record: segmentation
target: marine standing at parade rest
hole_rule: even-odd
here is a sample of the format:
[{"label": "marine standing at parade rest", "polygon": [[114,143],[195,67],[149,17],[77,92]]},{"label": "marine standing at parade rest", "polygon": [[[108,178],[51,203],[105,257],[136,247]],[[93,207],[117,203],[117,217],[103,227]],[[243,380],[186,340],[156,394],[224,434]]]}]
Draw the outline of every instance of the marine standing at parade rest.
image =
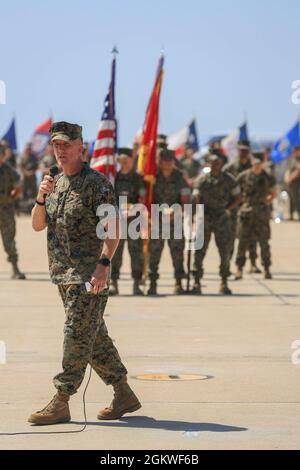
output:
[{"label": "marine standing at parade rest", "polygon": [[24,152],[20,160],[20,167],[23,177],[23,199],[26,200],[31,199],[35,199],[37,194],[37,189],[36,172],[38,169],[38,160],[36,156],[32,151],[32,147],[31,143],[27,143],[25,147]]},{"label": "marine standing at parade rest", "polygon": [[[230,172],[236,179],[239,174],[247,169],[251,168],[251,151],[250,142],[247,140],[242,140],[238,142],[238,158],[232,162],[229,163],[224,166],[224,171]],[[238,208],[237,206],[230,211],[231,231],[232,235],[230,243],[230,260],[233,257],[235,241],[237,237],[237,220]],[[252,242],[249,246],[249,255],[251,264],[250,273],[261,273],[261,270],[257,267],[256,262],[257,256],[256,243]],[[240,279],[237,276],[236,280]]]},{"label": "marine standing at parade rest", "polygon": [[[158,152],[159,160],[159,168],[153,190],[153,203],[159,205],[166,205],[160,214],[158,228],[157,239],[151,238],[150,242],[149,271],[150,286],[148,291],[148,295],[157,295],[157,280],[159,277],[158,269],[165,240],[167,237],[174,270],[175,283],[174,294],[183,294],[182,279],[186,276],[184,270],[184,236],[182,231],[179,238],[175,238],[175,228],[176,217],[172,206],[176,205],[181,211],[182,205],[190,203],[190,189],[181,172],[175,168],[175,159],[174,152],[165,148],[161,148]],[[164,238],[163,233],[164,219],[169,226],[170,230],[170,234]]]},{"label": "marine standing at parade rest", "polygon": [[193,193],[196,204],[204,204],[204,241],[203,246],[200,250],[195,250],[194,259],[194,266],[193,270],[195,283],[191,293],[198,294],[202,294],[200,281],[204,273],[203,263],[210,241],[213,233],[220,257],[220,262],[219,273],[221,278],[220,293],[228,296],[232,293],[227,284],[227,280],[230,275],[230,265],[231,233],[230,213],[238,204],[240,200],[240,189],[233,175],[223,170],[222,172],[223,160],[220,154],[211,154],[207,158],[211,168],[210,172],[199,176],[194,183],[194,189]]},{"label": "marine standing at parade rest", "polygon": [[130,223],[136,219],[137,215],[133,213],[137,204],[144,204],[145,200],[146,189],[143,178],[135,171],[134,166],[133,151],[129,148],[122,148],[118,150],[119,156],[118,158],[121,169],[117,172],[115,179],[114,188],[118,206],[119,206],[121,218],[126,219],[126,233],[123,234],[124,238],[121,238],[117,249],[112,260],[110,295],[117,295],[119,292],[118,284],[125,243],[127,239],[131,265],[131,274],[134,281],[133,288],[133,295],[144,295],[139,286],[142,280],[144,263],[143,242],[141,236],[136,239],[131,238],[129,231]]},{"label": "marine standing at parade rest", "polygon": [[287,184],[290,197],[290,201],[291,211],[290,209],[291,220],[295,219],[294,218],[294,212],[296,211],[299,222],[300,220],[300,146],[294,146],[292,160],[291,165],[289,169],[285,174],[284,179],[286,184]]},{"label": "marine standing at parade rest", "polygon": [[273,176],[267,173],[264,169],[264,165],[262,157],[256,156],[251,159],[252,164],[251,168],[241,173],[237,179],[241,189],[242,199],[238,214],[238,235],[239,241],[236,259],[237,271],[236,277],[241,279],[243,274],[243,269],[246,259],[246,253],[251,243],[259,242],[262,263],[264,270],[264,275],[265,279],[271,279],[272,277],[269,269],[271,265],[271,254],[269,240],[271,236],[270,223],[270,206],[273,200],[276,196],[276,182]]},{"label": "marine standing at parade rest", "polygon": [[201,165],[200,165],[199,161],[195,160],[194,156],[195,152],[193,148],[191,146],[187,145],[185,147],[184,155],[179,161],[184,175],[190,187],[192,188],[194,180],[198,177]]},{"label": "marine standing at parade rest", "polygon": [[7,255],[7,261],[12,264],[12,278],[17,279],[24,280],[26,277],[24,273],[20,272],[18,265],[18,255],[15,240],[16,233],[15,210],[15,202],[22,190],[20,182],[20,176],[16,170],[6,162],[5,147],[0,144],[0,230],[4,248]]}]

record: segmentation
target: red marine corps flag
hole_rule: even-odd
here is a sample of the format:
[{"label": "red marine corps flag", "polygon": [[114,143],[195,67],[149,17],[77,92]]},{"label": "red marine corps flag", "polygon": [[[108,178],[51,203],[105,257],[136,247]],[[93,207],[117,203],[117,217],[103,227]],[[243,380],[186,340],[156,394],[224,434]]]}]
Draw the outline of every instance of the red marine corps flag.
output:
[{"label": "red marine corps flag", "polygon": [[162,83],[163,73],[164,57],[162,54],[159,63],[154,86],[147,109],[146,114],[138,160],[138,172],[143,176],[147,186],[146,201],[146,207],[150,210],[153,196],[153,186],[155,181],[156,171],[156,147],[159,110],[160,95]]},{"label": "red marine corps flag", "polygon": [[145,280],[147,276],[147,268],[149,256],[149,237],[151,222],[151,205],[153,201],[153,188],[155,181],[157,171],[156,164],[156,153],[157,133],[159,113],[159,105],[163,74],[164,56],[162,55],[159,61],[154,87],[148,104],[142,136],[137,168],[139,173],[142,175],[146,184],[146,193],[145,204],[148,210],[148,235],[144,240],[144,266],[143,273]]},{"label": "red marine corps flag", "polygon": [[111,77],[108,93],[106,96],[104,104],[104,111],[99,126],[96,140],[94,146],[91,162],[91,166],[93,169],[105,174],[113,183],[116,172],[116,161],[115,157],[117,145],[117,123],[115,115],[115,82],[116,56],[117,50],[115,47],[113,50],[114,57],[112,62]]}]

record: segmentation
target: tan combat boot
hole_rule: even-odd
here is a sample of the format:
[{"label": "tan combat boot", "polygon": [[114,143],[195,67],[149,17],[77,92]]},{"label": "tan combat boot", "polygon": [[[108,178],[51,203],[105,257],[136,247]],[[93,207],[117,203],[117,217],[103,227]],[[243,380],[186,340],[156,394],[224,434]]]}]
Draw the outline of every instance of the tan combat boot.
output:
[{"label": "tan combat boot", "polygon": [[127,382],[127,377],[125,376],[117,383],[113,384],[114,392],[114,397],[109,407],[107,407],[99,411],[97,418],[100,420],[109,420],[118,419],[122,417],[125,413],[130,413],[135,411],[141,408],[141,404],[136,396],[130,387]]},{"label": "tan combat boot", "polygon": [[148,295],[151,296],[156,296],[157,294],[157,284],[156,280],[153,280],[153,278],[150,282],[150,286],[147,292]]},{"label": "tan combat boot", "polygon": [[118,282],[117,280],[113,280],[112,279],[111,284],[109,288],[109,295],[114,296],[118,295],[119,293],[118,286]]},{"label": "tan combat boot", "polygon": [[236,273],[235,276],[235,280],[241,280],[243,277],[243,272],[242,268],[238,268]]},{"label": "tan combat boot", "polygon": [[31,414],[28,420],[28,422],[41,425],[48,425],[67,422],[71,419],[69,407],[68,403],[70,396],[61,392],[57,392],[57,393],[46,407],[40,411]]},{"label": "tan combat boot", "polygon": [[144,294],[142,290],[141,290],[139,286],[140,282],[140,280],[138,279],[134,279],[133,290],[133,295],[138,296],[143,296]]},{"label": "tan combat boot", "polygon": [[222,279],[220,286],[219,292],[224,295],[232,295],[232,291],[229,288],[227,284],[227,279]]},{"label": "tan combat boot", "polygon": [[269,270],[269,268],[265,268],[264,277],[266,279],[272,279],[272,276]]},{"label": "tan combat boot", "polygon": [[201,295],[202,293],[200,278],[197,275],[195,278],[193,287],[191,291],[191,294],[196,295]]},{"label": "tan combat boot", "polygon": [[22,280],[26,279],[26,277],[24,273],[20,272],[17,262],[13,262],[12,265],[12,274],[11,278],[14,279]]},{"label": "tan combat boot", "polygon": [[185,292],[182,286],[182,282],[181,279],[177,279],[174,287],[174,294],[177,295],[181,295],[185,294]]},{"label": "tan combat boot", "polygon": [[251,266],[249,272],[251,274],[260,274],[262,272],[256,264],[254,261],[252,264],[251,262]]}]

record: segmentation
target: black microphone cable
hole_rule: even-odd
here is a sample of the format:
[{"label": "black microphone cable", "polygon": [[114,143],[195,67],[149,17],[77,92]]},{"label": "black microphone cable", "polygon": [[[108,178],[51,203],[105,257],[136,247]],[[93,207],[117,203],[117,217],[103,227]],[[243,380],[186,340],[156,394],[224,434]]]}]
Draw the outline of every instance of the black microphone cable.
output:
[{"label": "black microphone cable", "polygon": [[90,382],[92,371],[92,367],[90,364],[90,368],[88,380],[83,393],[83,401],[84,420],[84,424],[82,428],[78,430],[62,431],[36,431],[38,432],[33,431],[29,431],[10,433],[0,433],[0,436],[8,436],[27,435],[32,435],[37,434],[41,435],[60,434],[67,434],[78,433],[82,432],[86,429],[87,425],[86,408],[86,406],[85,397],[88,386]]}]

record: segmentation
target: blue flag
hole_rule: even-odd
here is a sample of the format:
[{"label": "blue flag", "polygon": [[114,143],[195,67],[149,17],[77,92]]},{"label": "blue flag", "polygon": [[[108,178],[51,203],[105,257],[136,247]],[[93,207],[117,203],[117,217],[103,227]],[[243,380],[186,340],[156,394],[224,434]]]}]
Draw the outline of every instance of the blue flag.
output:
[{"label": "blue flag", "polygon": [[239,129],[239,139],[240,141],[244,140],[248,140],[249,141],[248,135],[247,122],[246,122],[240,126]]},{"label": "blue flag", "polygon": [[93,142],[89,143],[88,150],[88,156],[91,157],[92,157],[94,149],[95,143],[95,141],[91,141]]},{"label": "blue flag", "polygon": [[291,156],[294,145],[300,145],[300,135],[299,137],[300,129],[300,123],[298,120],[297,123],[280,139],[274,144],[271,154],[271,159],[275,164],[280,162]]},{"label": "blue flag", "polygon": [[9,144],[12,150],[15,151],[17,150],[16,135],[16,129],[15,122],[15,118],[13,118],[10,126],[8,130],[5,135],[3,135],[2,139],[7,141]]},{"label": "blue flag", "polygon": [[188,136],[187,143],[196,153],[199,149],[199,144],[196,127],[196,123],[194,119],[189,125],[188,130]]}]

